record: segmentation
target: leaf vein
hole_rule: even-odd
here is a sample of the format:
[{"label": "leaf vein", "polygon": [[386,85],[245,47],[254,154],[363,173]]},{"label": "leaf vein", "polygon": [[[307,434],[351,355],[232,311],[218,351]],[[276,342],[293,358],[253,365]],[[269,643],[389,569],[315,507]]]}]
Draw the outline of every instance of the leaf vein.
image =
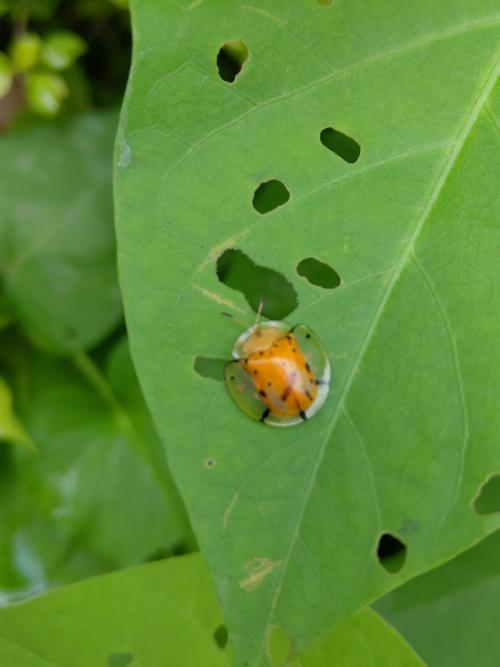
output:
[{"label": "leaf vein", "polygon": [[463,435],[460,453],[460,461],[452,499],[448,507],[437,525],[436,531],[441,528],[457,499],[462,482],[465,465],[465,459],[470,435],[469,428],[469,418],[464,383],[456,339],[453,333],[451,323],[441,298],[429,274],[415,253],[412,253],[411,257],[429,289],[443,321],[450,343],[457,383],[459,399],[461,404],[463,428]]}]

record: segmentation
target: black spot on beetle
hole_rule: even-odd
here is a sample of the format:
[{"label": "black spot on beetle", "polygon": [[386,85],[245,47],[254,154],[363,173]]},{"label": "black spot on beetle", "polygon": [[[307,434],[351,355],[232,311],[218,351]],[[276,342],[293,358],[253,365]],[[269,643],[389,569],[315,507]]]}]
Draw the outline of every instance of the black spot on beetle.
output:
[{"label": "black spot on beetle", "polygon": [[306,361],[306,364],[305,364],[307,372],[310,372],[311,368],[310,370],[310,366]]},{"label": "black spot on beetle", "polygon": [[259,394],[264,397],[268,396],[267,395],[265,391],[261,390],[259,390]]},{"label": "black spot on beetle", "polygon": [[260,421],[262,422],[268,417],[270,413],[270,409],[268,407],[262,414]]}]

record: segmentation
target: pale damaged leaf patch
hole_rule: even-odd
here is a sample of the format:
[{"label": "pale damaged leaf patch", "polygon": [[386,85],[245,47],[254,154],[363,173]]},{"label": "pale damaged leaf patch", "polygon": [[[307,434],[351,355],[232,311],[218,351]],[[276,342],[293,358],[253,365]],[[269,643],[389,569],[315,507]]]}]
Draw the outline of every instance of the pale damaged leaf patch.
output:
[{"label": "pale damaged leaf patch", "polygon": [[244,567],[248,572],[246,578],[239,582],[240,587],[246,591],[249,592],[261,585],[264,579],[272,572],[283,564],[283,561],[274,561],[268,558],[257,557],[246,563]]}]

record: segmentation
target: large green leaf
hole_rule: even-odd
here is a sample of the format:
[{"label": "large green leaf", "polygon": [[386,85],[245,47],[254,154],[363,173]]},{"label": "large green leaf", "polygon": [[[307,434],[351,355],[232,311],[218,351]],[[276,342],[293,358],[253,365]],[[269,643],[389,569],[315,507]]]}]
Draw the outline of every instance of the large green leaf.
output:
[{"label": "large green leaf", "polygon": [[2,137],[0,149],[0,275],[10,307],[27,334],[39,344],[56,351],[74,351],[95,343],[114,328],[121,317],[121,302],[116,277],[111,188],[111,157],[117,113],[101,113],[78,117],[58,124],[25,126]]},{"label": "large green leaf", "polygon": [[[300,650],[342,617],[406,579],[458,553],[500,524],[499,516],[475,516],[470,501],[487,475],[500,467],[498,444],[500,379],[500,283],[498,207],[497,99],[493,93],[497,75],[498,7],[494,0],[409,3],[399,0],[323,4],[315,0],[238,2],[141,0],[132,4],[136,49],[117,145],[116,196],[121,275],[133,353],[146,394],[216,584],[234,643],[238,665],[261,666],[270,626],[281,625]],[[282,272],[296,287],[300,304],[290,321],[307,323],[319,334],[331,355],[334,381],[328,403],[315,418],[301,427],[281,430],[253,422],[236,408],[222,383],[193,371],[196,356],[228,358],[238,328],[220,317],[220,310],[246,310],[244,298],[217,280],[214,260],[227,247],[239,247],[256,263]],[[223,42],[243,39],[251,55],[233,84],[219,79],[215,58]],[[393,533],[409,545],[406,563],[398,575],[385,571],[374,554],[382,531]],[[310,284],[294,270],[308,256],[330,264],[341,277],[342,285],[329,291]],[[272,179],[284,181],[291,199],[270,213],[260,214],[251,206],[256,187]],[[328,126],[349,136],[361,146],[360,158],[351,150],[348,163],[322,145],[319,133]]]},{"label": "large green leaf", "polygon": [[388,595],[377,603],[377,609],[387,617],[404,635],[428,662],[429,667],[499,667],[500,637],[498,630],[500,626],[500,532],[496,532],[468,551],[430,573],[424,574]]},{"label": "large green leaf", "polygon": [[[221,615],[204,562],[198,554],[133,568],[63,588],[31,601],[0,610],[0,663],[17,667],[44,667],[50,665],[61,667],[87,667],[91,665],[113,667],[200,667],[224,667],[230,664],[229,650],[224,648],[225,641]],[[422,663],[401,637],[374,612],[367,610],[348,621],[299,660],[287,663],[287,667],[321,667],[336,664],[348,667],[424,667]],[[278,641],[272,647],[276,667],[283,665],[279,652],[285,643]]]},{"label": "large green leaf", "polygon": [[4,463],[0,500],[0,588],[32,592],[91,573],[136,563],[182,548],[189,548],[190,534],[182,506],[171,481],[163,453],[141,394],[129,355],[126,339],[122,339],[112,347],[101,370],[90,357],[79,355],[73,364],[40,354],[28,353],[23,363],[19,351],[17,357],[19,407],[29,432],[39,448],[39,454]]}]

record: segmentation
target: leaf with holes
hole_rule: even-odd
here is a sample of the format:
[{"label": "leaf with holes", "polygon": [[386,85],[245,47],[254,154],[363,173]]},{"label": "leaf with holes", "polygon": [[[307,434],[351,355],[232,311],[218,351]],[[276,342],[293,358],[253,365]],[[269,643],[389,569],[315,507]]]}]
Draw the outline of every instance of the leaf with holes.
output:
[{"label": "leaf with holes", "polygon": [[424,574],[391,593],[377,603],[377,609],[398,628],[426,660],[429,667],[497,667],[500,653],[500,609],[498,603],[500,592],[500,532],[497,531],[479,544],[434,571]]},{"label": "leaf with holes", "polygon": [[[140,566],[59,589],[35,600],[0,610],[0,663],[20,667],[46,667],[57,663],[58,667],[86,667],[93,665],[116,667],[139,665],[146,667],[159,667],[179,665],[183,667],[228,667],[231,663],[226,631],[204,561],[198,554]],[[423,667],[423,663],[399,635],[373,611],[365,610],[343,624],[298,661],[287,661],[288,667],[323,667],[338,660],[347,667],[390,667]],[[269,648],[275,667],[281,667],[289,652],[285,637],[277,635]]]},{"label": "leaf with holes", "polygon": [[0,279],[4,286],[6,299],[12,313],[32,340],[53,351],[66,352],[78,350],[94,344],[111,331],[121,319],[121,300],[117,284],[111,196],[111,166],[112,146],[117,118],[115,112],[80,116],[54,125],[27,125],[2,137],[0,152]]},{"label": "leaf with holes", "polygon": [[[134,62],[117,143],[116,197],[121,274],[133,352],[145,392],[220,595],[239,665],[264,666],[266,638],[272,626],[281,625],[299,651],[347,614],[406,580],[463,550],[499,525],[500,515],[478,515],[471,504],[485,478],[499,470],[500,392],[500,283],[498,205],[497,52],[500,18],[495,0],[412,3],[390,0],[337,3],[277,0],[237,3],[146,0],[132,4],[136,40]],[[276,272],[299,298],[295,311],[285,308],[289,322],[310,325],[330,351],[333,379],[328,402],[312,420],[295,428],[275,429],[250,420],[233,404],[224,384],[195,368],[195,359],[227,359],[241,326],[220,316],[223,310],[245,320],[254,297],[236,269],[217,275],[217,267],[235,248],[255,267],[266,295],[261,270]],[[243,42],[236,55],[227,47],[232,81],[219,76],[218,56],[224,44]],[[308,258],[330,268],[340,279],[320,286]]]}]

